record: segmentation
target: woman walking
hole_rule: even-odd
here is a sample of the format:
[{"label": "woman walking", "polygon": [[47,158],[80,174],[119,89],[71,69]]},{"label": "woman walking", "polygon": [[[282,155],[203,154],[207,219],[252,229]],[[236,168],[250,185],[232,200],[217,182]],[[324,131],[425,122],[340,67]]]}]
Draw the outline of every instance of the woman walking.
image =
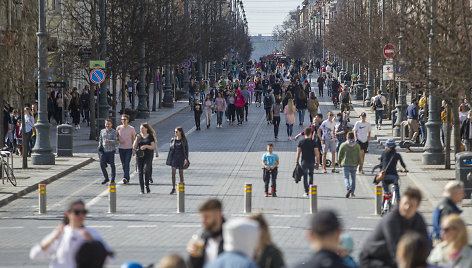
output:
[{"label": "woman walking", "polygon": [[239,88],[236,92],[236,96],[235,103],[236,111],[237,115],[238,125],[242,125],[242,123],[244,119],[244,111],[245,99],[243,95],[242,97],[241,91]]},{"label": "woman walking", "polygon": [[63,98],[61,93],[58,93],[56,99],[55,114],[56,124],[58,125],[62,124],[63,105]]},{"label": "woman walking", "polygon": [[176,180],[176,171],[178,168],[179,172],[180,182],[184,183],[183,169],[188,168],[188,158],[189,154],[188,149],[188,143],[184,132],[182,127],[177,127],[175,130],[175,137],[171,141],[170,146],[170,150],[167,158],[166,165],[172,166],[172,189],[170,194],[176,194],[175,188]]},{"label": "woman walking", "polygon": [[318,111],[319,103],[316,97],[314,92],[310,92],[310,97],[307,102],[307,107],[309,114],[310,118],[310,122],[313,122],[313,118],[318,114]]},{"label": "woman walking", "polygon": [[286,120],[287,130],[288,140],[292,140],[293,125],[295,122],[295,114],[294,116],[295,108],[293,103],[293,99],[289,99],[287,105],[284,109],[285,118]]},{"label": "woman walking", "polygon": [[70,106],[69,106],[72,118],[73,124],[75,125],[75,129],[80,129],[80,101],[78,93],[75,90],[72,94],[72,98],[70,102]]},{"label": "woman walking", "polygon": [[206,97],[206,99],[204,103],[204,107],[206,122],[207,130],[210,126],[210,122],[212,113],[213,100],[212,102],[211,94],[207,94]]},{"label": "woman walking", "polygon": [[143,123],[140,127],[140,133],[137,134],[133,145],[136,151],[136,159],[139,177],[139,182],[141,190],[141,194],[144,194],[144,185],[146,188],[146,192],[150,194],[150,190],[149,186],[152,169],[153,151],[157,148],[155,136],[155,132],[151,126],[151,125],[147,123]]},{"label": "woman walking", "polygon": [[285,267],[285,264],[282,252],[278,248],[272,241],[268,223],[267,222],[262,214],[252,214],[249,218],[256,221],[259,225],[260,231],[260,237],[259,241],[254,258],[254,259],[260,268],[278,268]]},{"label": "woman walking", "polygon": [[298,112],[299,118],[299,125],[302,126],[304,122],[305,112],[305,111],[307,108],[307,97],[303,89],[299,91],[298,96],[296,102],[296,107]]},{"label": "woman walking", "polygon": [[228,98],[228,102],[229,104],[228,109],[228,113],[229,123],[230,125],[234,125],[235,117],[235,108],[236,110],[235,103],[235,94],[232,92],[231,92]]},{"label": "woman walking", "polygon": [[280,123],[280,114],[282,110],[282,107],[281,100],[277,98],[275,103],[272,107],[272,117],[274,129],[274,135],[276,140],[278,139],[278,135]]},{"label": "woman walking", "polygon": [[217,97],[215,100],[215,109],[217,116],[217,128],[222,128],[223,113],[224,113],[227,107],[226,106],[226,102],[222,95],[222,92],[218,92]]}]

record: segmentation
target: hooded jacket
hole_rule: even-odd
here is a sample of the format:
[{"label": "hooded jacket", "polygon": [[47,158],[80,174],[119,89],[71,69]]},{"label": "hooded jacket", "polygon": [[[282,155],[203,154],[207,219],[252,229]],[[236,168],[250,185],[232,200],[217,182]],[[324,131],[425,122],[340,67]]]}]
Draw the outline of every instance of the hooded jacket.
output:
[{"label": "hooded jacket", "polygon": [[239,108],[244,106],[245,104],[245,99],[243,95],[242,97],[241,90],[238,89],[237,92],[237,96],[235,102],[235,106]]}]

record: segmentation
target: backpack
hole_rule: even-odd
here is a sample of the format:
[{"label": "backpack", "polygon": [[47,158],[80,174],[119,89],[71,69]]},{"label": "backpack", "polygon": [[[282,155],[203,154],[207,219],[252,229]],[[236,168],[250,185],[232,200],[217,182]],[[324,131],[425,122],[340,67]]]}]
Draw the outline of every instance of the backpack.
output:
[{"label": "backpack", "polygon": [[430,234],[430,238],[433,239],[440,239],[440,230],[441,232],[440,222],[441,218],[440,220],[441,209],[440,205],[437,205],[433,213],[433,217],[432,221],[433,227],[432,231]]},{"label": "backpack", "polygon": [[381,100],[381,96],[378,96],[374,98],[374,104],[375,102],[374,106],[375,104],[374,108],[378,109],[382,109],[383,108],[383,104]]},{"label": "backpack", "polygon": [[264,98],[264,108],[268,108],[272,107],[272,99],[270,95],[266,95]]},{"label": "backpack", "polygon": [[347,92],[343,92],[342,101],[342,103],[349,103],[349,94]]}]

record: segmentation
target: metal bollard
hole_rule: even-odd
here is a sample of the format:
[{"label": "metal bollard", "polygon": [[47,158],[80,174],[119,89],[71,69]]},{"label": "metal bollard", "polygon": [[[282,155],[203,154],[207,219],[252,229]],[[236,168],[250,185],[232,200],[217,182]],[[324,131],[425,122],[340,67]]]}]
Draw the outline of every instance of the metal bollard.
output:
[{"label": "metal bollard", "polygon": [[184,213],[185,211],[185,187],[183,183],[178,183],[177,188],[177,212],[180,213]]},{"label": "metal bollard", "polygon": [[244,213],[251,213],[252,207],[252,184],[250,184],[246,183],[244,187],[244,194],[245,198],[244,201]]},{"label": "metal bollard", "polygon": [[109,184],[109,208],[108,213],[116,213],[116,185],[114,182]]},{"label": "metal bollard", "polygon": [[317,185],[311,185],[309,186],[310,202],[310,214],[316,213],[317,211]]},{"label": "metal bollard", "polygon": [[39,184],[38,188],[39,192],[39,214],[45,214],[47,211],[46,194],[46,184]]},{"label": "metal bollard", "polygon": [[381,215],[382,209],[382,186],[378,185],[375,188],[375,214],[377,215]]}]

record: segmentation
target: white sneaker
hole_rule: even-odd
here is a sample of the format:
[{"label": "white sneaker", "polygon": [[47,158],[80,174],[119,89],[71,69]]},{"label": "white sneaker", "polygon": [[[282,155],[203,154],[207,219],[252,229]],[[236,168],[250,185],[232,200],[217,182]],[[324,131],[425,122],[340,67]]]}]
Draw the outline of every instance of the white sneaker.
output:
[{"label": "white sneaker", "polygon": [[381,130],[381,126],[379,124],[378,129],[379,130]]},{"label": "white sneaker", "polygon": [[305,192],[303,195],[304,197],[308,197],[308,193]]}]

